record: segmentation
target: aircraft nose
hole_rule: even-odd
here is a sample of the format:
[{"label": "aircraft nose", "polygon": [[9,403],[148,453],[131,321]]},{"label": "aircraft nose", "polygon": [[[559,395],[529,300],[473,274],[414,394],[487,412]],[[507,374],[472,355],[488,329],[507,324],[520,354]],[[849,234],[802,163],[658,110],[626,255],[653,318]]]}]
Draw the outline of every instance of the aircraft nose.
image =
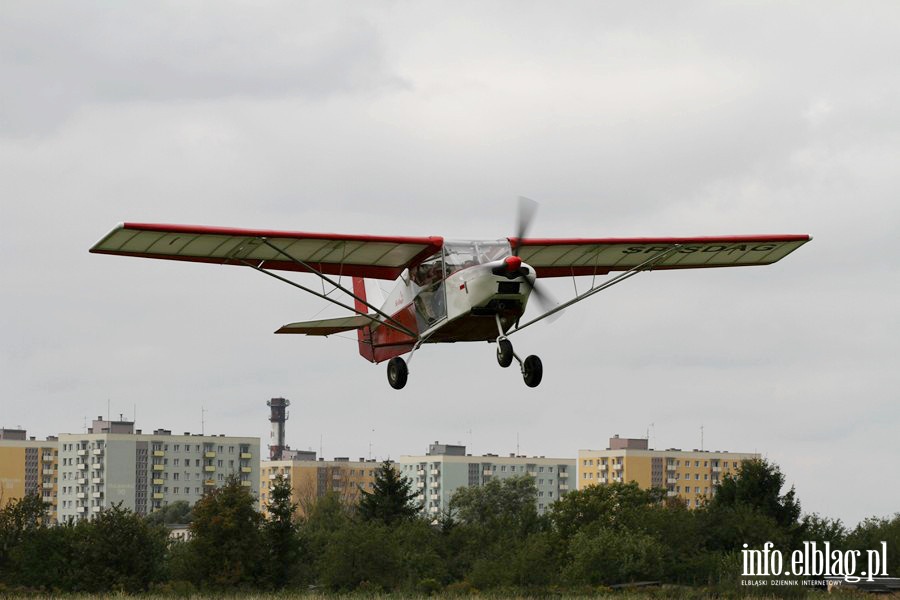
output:
[{"label": "aircraft nose", "polygon": [[521,266],[522,260],[517,256],[507,256],[504,260],[506,267],[507,272],[512,273],[518,270]]}]

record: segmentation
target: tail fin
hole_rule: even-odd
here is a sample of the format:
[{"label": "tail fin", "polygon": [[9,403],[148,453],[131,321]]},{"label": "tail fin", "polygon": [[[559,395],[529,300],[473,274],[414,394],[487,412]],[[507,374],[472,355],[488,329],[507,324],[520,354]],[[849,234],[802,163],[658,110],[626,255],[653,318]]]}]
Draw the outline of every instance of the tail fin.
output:
[{"label": "tail fin", "polygon": [[[371,362],[375,362],[374,349],[372,338],[371,326],[366,326],[361,328],[357,331],[360,355]],[[362,277],[352,277],[354,295],[362,299],[367,301],[365,281]],[[359,300],[354,300],[354,306],[357,312],[363,314],[368,314],[368,308],[364,303]]]}]

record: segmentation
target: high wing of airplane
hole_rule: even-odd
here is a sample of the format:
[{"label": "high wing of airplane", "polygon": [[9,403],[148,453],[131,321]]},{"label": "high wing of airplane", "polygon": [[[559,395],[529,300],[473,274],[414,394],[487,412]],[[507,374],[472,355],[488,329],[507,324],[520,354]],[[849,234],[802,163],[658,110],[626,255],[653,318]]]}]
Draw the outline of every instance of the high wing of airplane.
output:
[{"label": "high wing of airplane", "polygon": [[[520,219],[517,236],[492,240],[446,240],[441,237],[391,237],[140,223],[120,223],[89,250],[93,253],[249,267],[350,311],[347,317],[293,323],[282,326],[275,332],[321,336],[356,330],[360,354],[372,363],[388,362],[387,374],[390,385],[396,389],[405,387],[413,354],[425,343],[485,341],[497,344],[496,359],[503,368],[517,362],[526,385],[534,388],[542,381],[543,365],[538,356],[521,357],[514,352],[509,336],[634,275],[653,270],[772,265],[812,239],[809,235],[747,235],[702,237],[612,238],[529,238],[525,235],[530,219]],[[563,303],[555,303],[537,282],[542,278],[592,276],[589,288]],[[397,280],[394,288],[381,306],[375,306],[367,300],[364,279]],[[285,271],[312,274],[333,288],[327,294],[280,274]],[[533,296],[542,313],[522,324],[527,303]],[[342,302],[332,296],[334,289],[343,291],[348,299]],[[349,288],[341,280],[346,277],[353,283]]]}]

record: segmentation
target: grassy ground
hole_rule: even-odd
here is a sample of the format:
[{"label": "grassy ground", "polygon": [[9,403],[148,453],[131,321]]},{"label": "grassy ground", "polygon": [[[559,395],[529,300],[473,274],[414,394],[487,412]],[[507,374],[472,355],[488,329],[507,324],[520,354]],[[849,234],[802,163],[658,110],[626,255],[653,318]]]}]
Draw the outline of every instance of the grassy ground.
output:
[{"label": "grassy ground", "polygon": [[[713,594],[704,589],[679,587],[662,587],[653,589],[624,591],[598,590],[593,594],[520,594],[516,593],[476,592],[463,596],[455,595],[435,594],[431,596],[399,593],[391,594],[327,594],[311,592],[253,593],[192,593],[188,594],[168,593],[152,593],[134,596],[125,594],[66,594],[58,595],[42,593],[38,594],[2,594],[6,598],[28,598],[32,600],[47,600],[59,598],[71,600],[168,600],[190,598],[194,600],[383,600],[422,600],[438,598],[476,598],[480,600],[548,600],[552,599],[569,600],[658,600],[666,599],[681,600],[731,599],[764,600],[787,597],[779,593],[765,594],[731,595]],[[830,600],[870,600],[873,596],[860,591],[849,590],[826,592],[822,590],[803,590],[802,593],[791,593],[788,597],[795,599]],[[900,594],[889,595],[878,598],[900,598]]]}]

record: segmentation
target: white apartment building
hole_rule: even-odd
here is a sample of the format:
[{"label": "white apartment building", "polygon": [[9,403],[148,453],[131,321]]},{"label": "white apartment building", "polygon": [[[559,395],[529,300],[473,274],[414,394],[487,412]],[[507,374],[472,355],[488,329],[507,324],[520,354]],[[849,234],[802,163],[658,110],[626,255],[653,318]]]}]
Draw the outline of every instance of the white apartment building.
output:
[{"label": "white apartment building", "polygon": [[426,514],[436,516],[448,510],[453,493],[459,488],[481,486],[492,480],[528,475],[534,478],[537,489],[536,507],[539,513],[545,512],[551,504],[575,487],[576,459],[519,456],[512,454],[506,457],[490,454],[475,456],[465,453],[465,446],[447,445],[436,442],[429,446],[428,454],[416,456],[401,455],[396,464],[402,475],[411,480]]},{"label": "white apartment building", "polygon": [[258,498],[260,475],[260,438],[194,434],[172,435],[170,430],[158,429],[151,434],[135,431],[133,422],[104,420],[98,416],[86,434],[60,434],[58,441],[58,518],[60,522],[83,520],[117,503],[139,514],[145,515],[172,502],[183,500],[192,505],[210,488],[222,486],[230,475],[234,475]]}]

